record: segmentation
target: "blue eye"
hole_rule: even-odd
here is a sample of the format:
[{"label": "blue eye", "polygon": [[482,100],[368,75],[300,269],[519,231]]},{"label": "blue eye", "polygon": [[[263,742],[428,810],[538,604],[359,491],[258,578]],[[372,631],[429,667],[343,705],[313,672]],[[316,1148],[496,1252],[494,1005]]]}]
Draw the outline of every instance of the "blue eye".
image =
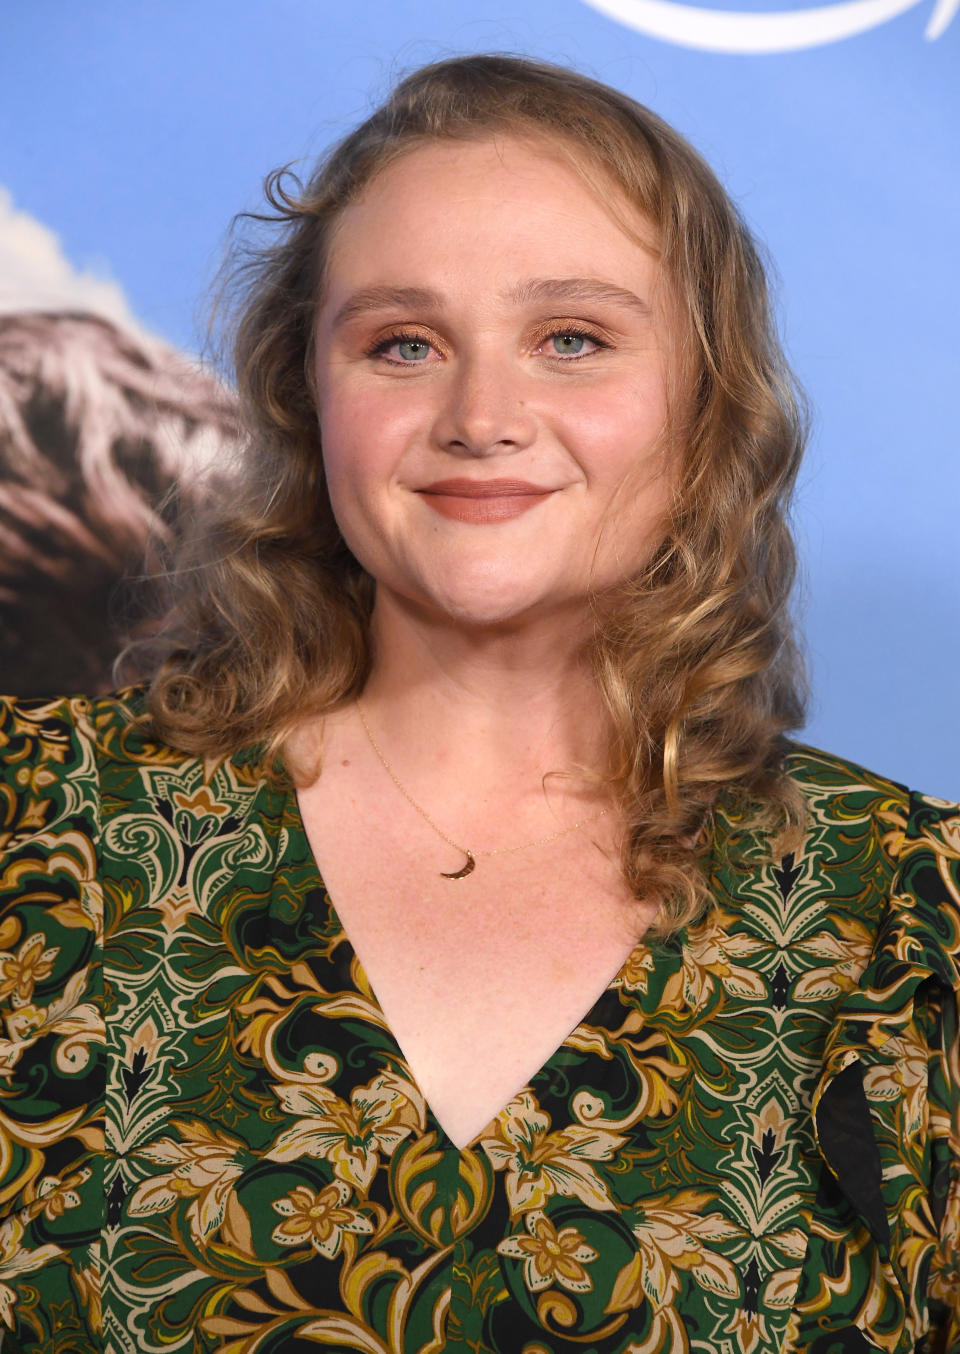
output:
[{"label": "blue eye", "polygon": [[397,352],[403,361],[416,362],[423,360],[428,354],[431,346],[423,339],[403,339],[396,341]]},{"label": "blue eye", "polygon": [[423,365],[426,359],[435,351],[434,346],[429,340],[415,333],[405,333],[401,330],[376,341],[366,351],[367,357],[378,358],[395,367]]},{"label": "blue eye", "polygon": [[574,333],[554,334],[551,340],[557,353],[567,356],[577,356],[582,352],[586,341],[586,336]]}]

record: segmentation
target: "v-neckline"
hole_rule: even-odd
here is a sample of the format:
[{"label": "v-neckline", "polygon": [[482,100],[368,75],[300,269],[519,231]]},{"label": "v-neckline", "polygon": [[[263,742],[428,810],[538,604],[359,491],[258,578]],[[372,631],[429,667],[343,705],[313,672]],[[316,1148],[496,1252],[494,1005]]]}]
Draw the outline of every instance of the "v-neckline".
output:
[{"label": "v-neckline", "polygon": [[506,1102],[493,1113],[483,1126],[466,1144],[460,1145],[456,1143],[437,1115],[421,1086],[409,1059],[393,1031],[367,972],[345,928],[315,860],[314,867],[325,898],[330,917],[340,938],[339,943],[347,949],[351,960],[350,971],[358,971],[365,986],[364,992],[353,982],[358,994],[370,1000],[378,1013],[382,1028],[396,1052],[411,1085],[415,1087],[424,1105],[427,1118],[439,1131],[446,1143],[459,1154],[477,1150],[485,1137],[490,1136],[498,1120],[511,1103],[527,1091],[536,1092],[536,1087],[567,1048],[576,1030],[590,1022],[603,1003],[619,990],[620,982],[632,958],[644,944],[642,940],[636,943],[619,968],[599,994],[588,1010],[567,1033],[536,1071],[510,1095]]},{"label": "v-neckline", "polygon": [[[408,1057],[390,1025],[369,975],[340,916],[335,902],[328,889],[305,826],[295,786],[290,782],[288,789],[287,817],[302,840],[305,857],[325,900],[325,905],[332,923],[327,934],[337,936],[337,944],[347,949],[350,959],[348,970],[357,995],[371,1001],[379,1016],[380,1026],[392,1045],[410,1083],[416,1090],[424,1106],[426,1121],[435,1127],[446,1144],[460,1155],[477,1150],[509,1106],[526,1091],[536,1092],[537,1086],[569,1046],[573,1036],[582,1026],[591,1024],[603,1004],[618,995],[625,975],[636,957],[643,955],[652,963],[656,955],[667,956],[664,947],[649,943],[642,937],[634,943],[615,972],[600,991],[590,1006],[528,1079],[516,1088],[504,1104],[497,1108],[478,1132],[463,1146],[456,1143],[436,1113],[421,1086]],[[685,932],[672,941],[680,952],[685,944]],[[362,991],[353,975],[355,968],[366,988]]]}]

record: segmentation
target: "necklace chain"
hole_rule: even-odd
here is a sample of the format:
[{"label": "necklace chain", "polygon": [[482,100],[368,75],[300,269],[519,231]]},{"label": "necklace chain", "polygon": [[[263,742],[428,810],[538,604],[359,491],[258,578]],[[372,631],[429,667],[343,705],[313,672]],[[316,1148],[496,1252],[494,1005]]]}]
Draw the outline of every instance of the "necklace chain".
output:
[{"label": "necklace chain", "polygon": [[569,826],[532,840],[515,845],[482,851],[469,850],[444,832],[421,805],[416,801],[395,773],[375,740],[364,715],[362,707],[358,701],[356,707],[362,725],[368,740],[378,759],[396,787],[411,806],[442,840],[467,857],[469,865],[466,870],[443,876],[452,879],[461,877],[473,870],[473,862],[478,858],[510,854],[545,844],[572,833],[580,828],[601,818],[608,812],[606,808]]}]

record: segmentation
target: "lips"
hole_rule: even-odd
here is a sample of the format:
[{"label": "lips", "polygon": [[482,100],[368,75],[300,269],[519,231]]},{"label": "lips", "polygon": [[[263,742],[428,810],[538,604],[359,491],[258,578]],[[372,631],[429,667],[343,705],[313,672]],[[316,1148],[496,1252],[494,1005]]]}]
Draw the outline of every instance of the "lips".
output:
[{"label": "lips", "polygon": [[523,514],[546,500],[555,491],[529,482],[512,479],[473,480],[466,478],[452,478],[434,482],[417,491],[428,506],[441,515],[453,520],[481,524],[502,522]]}]

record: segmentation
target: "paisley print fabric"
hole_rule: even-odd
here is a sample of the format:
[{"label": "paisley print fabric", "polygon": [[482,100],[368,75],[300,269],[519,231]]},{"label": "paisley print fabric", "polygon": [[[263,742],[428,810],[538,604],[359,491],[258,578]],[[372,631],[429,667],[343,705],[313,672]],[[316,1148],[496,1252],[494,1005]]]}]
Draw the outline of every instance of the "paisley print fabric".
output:
[{"label": "paisley print fabric", "polygon": [[777,860],[748,806],[720,805],[712,850],[713,911],[671,944],[638,945],[615,980],[546,1064],[464,1151],[449,1142],[413,1080],[316,871],[290,786],[250,752],[214,764],[150,743],[135,723],[137,692],[114,700],[0,705],[0,1182],[0,1326],[3,1352],[289,1354],[322,1348],[371,1354],[555,1354],[727,1354],[960,1351],[960,813],[822,753],[790,745],[784,766],[805,794],[810,816],[802,849]]}]

